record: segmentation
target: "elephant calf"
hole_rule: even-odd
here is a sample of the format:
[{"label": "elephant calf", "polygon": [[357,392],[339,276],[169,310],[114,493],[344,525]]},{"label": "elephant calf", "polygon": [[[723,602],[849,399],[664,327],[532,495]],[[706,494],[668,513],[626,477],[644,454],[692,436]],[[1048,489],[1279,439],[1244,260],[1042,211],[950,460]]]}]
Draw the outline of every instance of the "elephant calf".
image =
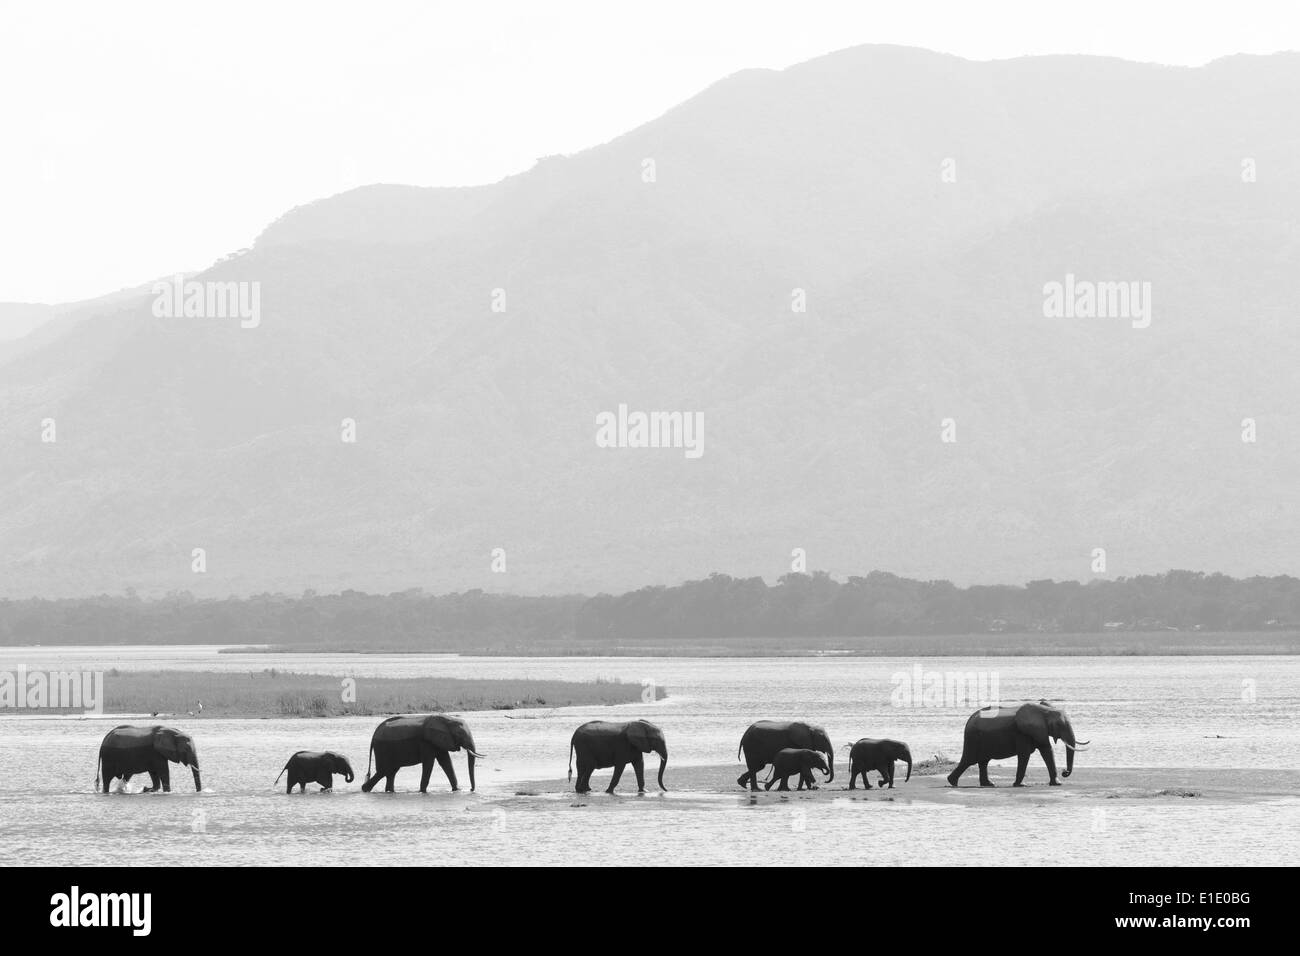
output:
[{"label": "elephant calf", "polygon": [[780,779],[779,791],[788,791],[788,777],[794,775],[799,775],[798,790],[816,789],[811,771],[815,768],[826,774],[830,773],[828,764],[817,750],[787,748],[779,751],[772,758],[772,771],[763,788],[769,791],[776,780]]},{"label": "elephant calf", "polygon": [[286,793],[292,793],[294,787],[298,786],[301,792],[305,792],[305,785],[309,782],[318,783],[325,792],[333,789],[333,773],[344,774],[345,782],[350,783],[354,780],[354,773],[346,757],[334,752],[320,752],[300,751],[291,756],[276,779],[276,784],[287,770],[288,778]]},{"label": "elephant calf", "polygon": [[860,773],[865,789],[872,789],[868,776],[874,769],[879,775],[878,784],[882,787],[894,788],[894,767],[897,760],[904,760],[907,766],[905,782],[909,781],[913,760],[907,744],[889,739],[862,738],[852,745],[850,751],[850,769],[849,790],[856,789],[855,780]]}]

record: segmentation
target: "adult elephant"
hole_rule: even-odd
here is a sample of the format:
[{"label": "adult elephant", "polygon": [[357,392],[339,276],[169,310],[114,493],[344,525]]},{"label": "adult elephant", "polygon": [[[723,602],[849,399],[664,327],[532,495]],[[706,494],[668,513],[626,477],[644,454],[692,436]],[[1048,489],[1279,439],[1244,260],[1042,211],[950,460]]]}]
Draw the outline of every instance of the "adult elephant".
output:
[{"label": "adult elephant", "polygon": [[974,712],[966,723],[961,760],[947,778],[950,785],[956,787],[962,773],[973,764],[979,765],[979,784],[983,787],[995,786],[988,778],[987,768],[990,760],[1017,757],[1017,770],[1013,786],[1022,787],[1029,757],[1037,749],[1048,769],[1050,786],[1059,786],[1052,747],[1053,742],[1063,740],[1067,749],[1067,763],[1062,775],[1068,777],[1072,774],[1075,751],[1087,748],[1088,742],[1077,742],[1070,721],[1064,712],[1044,701],[1006,706],[989,706]]},{"label": "adult elephant", "polygon": [[458,781],[449,753],[463,749],[467,752],[468,771],[472,792],[475,788],[475,760],[484,756],[477,752],[473,736],[464,720],[453,716],[437,714],[433,715],[402,715],[388,718],[375,728],[370,747],[370,755],[375,771],[372,777],[368,760],[367,779],[362,785],[362,791],[370,792],[379,779],[386,778],[385,792],[394,792],[394,776],[401,767],[420,765],[422,769],[420,792],[425,794],[435,762],[444,770],[453,791],[459,790]]},{"label": "adult elephant", "polygon": [[577,757],[578,779],[574,790],[579,793],[590,792],[590,778],[593,770],[614,767],[614,772],[606,792],[612,794],[619,782],[624,769],[630,763],[635,773],[639,792],[645,792],[643,754],[656,753],[661,757],[657,780],[660,789],[666,791],[663,779],[668,757],[665,738],[661,729],[648,721],[636,720],[625,723],[592,721],[577,727],[571,739],[568,779],[572,780],[574,753]]},{"label": "adult elephant", "polygon": [[299,786],[301,792],[305,792],[306,782],[314,782],[319,784],[323,790],[332,790],[334,773],[342,774],[348,784],[354,780],[354,773],[347,758],[335,752],[318,752],[300,751],[291,756],[276,779],[276,783],[288,771],[288,777],[286,793],[291,793],[295,786]]},{"label": "adult elephant", "polygon": [[96,788],[100,786],[102,776],[102,793],[108,793],[112,779],[121,778],[124,785],[135,774],[148,773],[151,783],[143,792],[170,791],[169,762],[175,762],[191,768],[196,792],[202,789],[199,763],[193,738],[173,728],[158,725],[143,727],[121,725],[108,732],[101,743],[97,765]]},{"label": "adult elephant", "polygon": [[826,779],[827,784],[834,780],[833,750],[826,732],[822,727],[798,721],[791,722],[759,721],[750,725],[742,737],[738,750],[738,759],[743,751],[747,771],[737,779],[738,786],[745,787],[747,783],[752,791],[758,791],[757,775],[782,749],[810,749],[826,754],[829,773]]},{"label": "adult elephant", "polygon": [[849,790],[855,789],[855,780],[860,773],[865,789],[872,789],[868,774],[874,770],[880,775],[878,783],[882,787],[894,788],[894,767],[896,761],[904,761],[908,767],[905,782],[909,781],[913,762],[907,743],[886,739],[861,738],[850,747],[850,773]]}]

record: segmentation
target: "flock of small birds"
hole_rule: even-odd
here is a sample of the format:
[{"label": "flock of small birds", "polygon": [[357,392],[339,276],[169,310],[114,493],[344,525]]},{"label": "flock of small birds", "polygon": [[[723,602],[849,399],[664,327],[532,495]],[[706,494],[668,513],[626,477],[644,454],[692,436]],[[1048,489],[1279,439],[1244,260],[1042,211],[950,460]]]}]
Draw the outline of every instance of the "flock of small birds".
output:
[{"label": "flock of small birds", "polygon": [[[194,710],[187,711],[187,716],[194,717],[201,716],[204,708],[201,700],[198,700]],[[156,717],[160,716],[160,712],[155,711],[150,713],[149,717]]]}]

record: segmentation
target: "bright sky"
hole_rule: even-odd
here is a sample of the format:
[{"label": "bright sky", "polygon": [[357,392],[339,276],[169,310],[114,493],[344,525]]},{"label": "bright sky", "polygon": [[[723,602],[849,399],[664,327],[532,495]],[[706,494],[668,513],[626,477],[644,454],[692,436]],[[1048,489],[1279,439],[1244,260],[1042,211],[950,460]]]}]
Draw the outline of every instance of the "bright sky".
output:
[{"label": "bright sky", "polygon": [[780,68],[861,43],[897,43],[987,60],[1042,53],[1084,53],[1196,66],[1222,55],[1300,49],[1300,4],[1293,2],[995,2],[799,2],[679,0],[360,2],[103,3],[5,0],[0,18],[0,301],[70,301],[199,267],[250,243],[264,226],[293,206],[372,181],[449,186],[482,183],[524,170],[540,156],[579,151],[650,120],[723,76],[748,67]]}]

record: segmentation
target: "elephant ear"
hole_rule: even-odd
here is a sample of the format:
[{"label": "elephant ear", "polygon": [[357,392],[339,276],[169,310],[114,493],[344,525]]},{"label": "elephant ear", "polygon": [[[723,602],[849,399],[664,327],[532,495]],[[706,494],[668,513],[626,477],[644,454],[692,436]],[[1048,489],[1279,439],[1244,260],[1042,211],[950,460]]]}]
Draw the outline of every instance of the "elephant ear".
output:
[{"label": "elephant ear", "polygon": [[651,741],[650,734],[644,722],[634,721],[627,724],[626,735],[629,742],[634,748],[643,752],[649,752]]},{"label": "elephant ear", "polygon": [[426,721],[424,727],[424,736],[426,740],[438,749],[450,751],[457,749],[458,745],[446,720],[439,716],[433,716]]},{"label": "elephant ear", "polygon": [[168,728],[161,727],[155,730],[153,739],[154,749],[169,761],[179,762],[181,754],[176,732]]},{"label": "elephant ear", "polygon": [[1046,741],[1048,734],[1047,708],[1033,704],[1026,704],[1019,708],[1014,719],[1016,729],[1040,743]]},{"label": "elephant ear", "polygon": [[803,723],[795,723],[790,726],[788,734],[789,739],[793,747],[797,749],[811,749],[816,728]]}]

